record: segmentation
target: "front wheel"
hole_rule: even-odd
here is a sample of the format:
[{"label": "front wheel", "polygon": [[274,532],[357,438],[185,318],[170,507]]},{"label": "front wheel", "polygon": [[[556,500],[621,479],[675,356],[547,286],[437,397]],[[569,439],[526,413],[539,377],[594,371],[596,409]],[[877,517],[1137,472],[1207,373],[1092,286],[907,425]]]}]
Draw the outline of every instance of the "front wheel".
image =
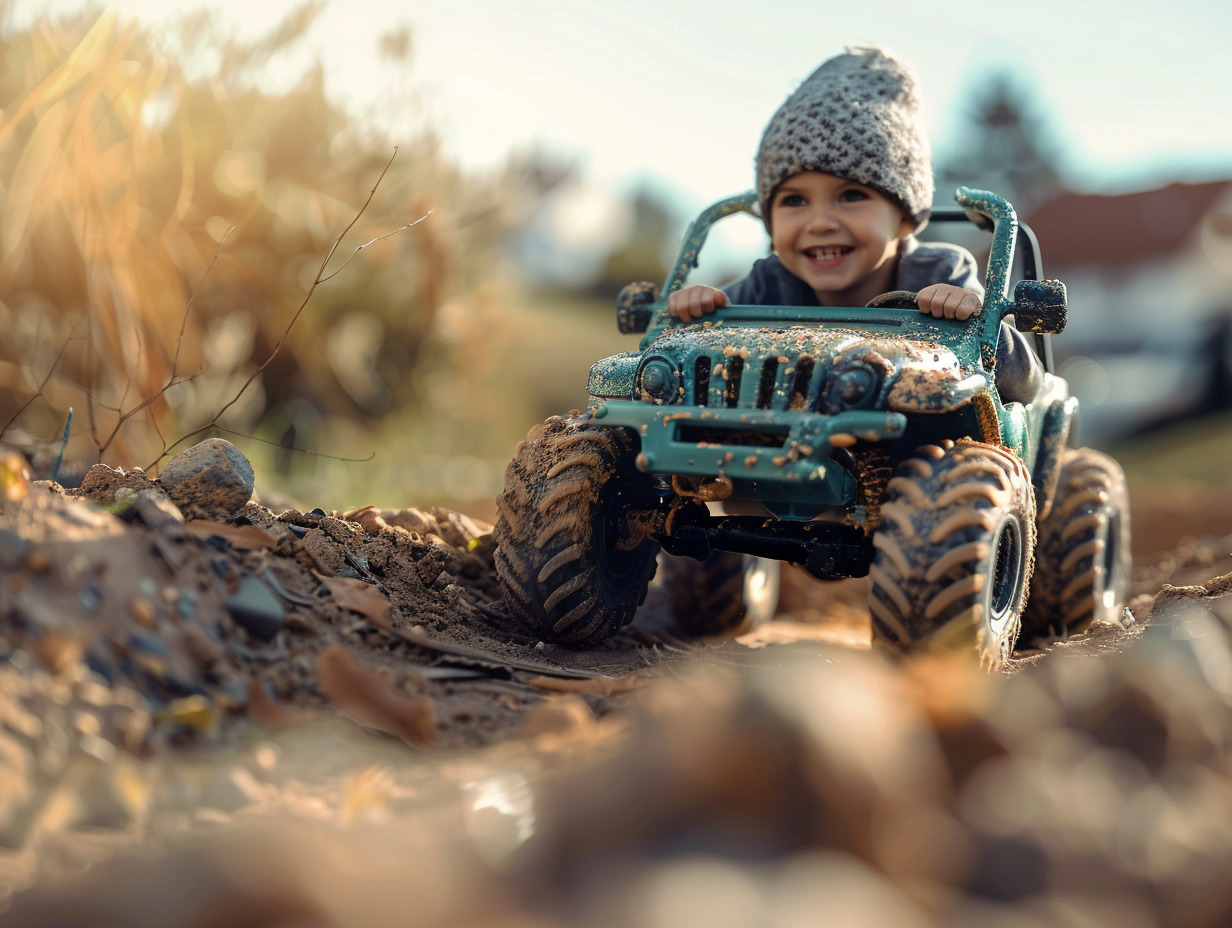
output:
[{"label": "front wheel", "polygon": [[925,648],[974,648],[984,664],[998,668],[1010,655],[1017,637],[1034,562],[1035,538],[1035,502],[1030,476],[1020,459],[1003,447],[965,440],[924,446],[903,463],[887,487],[886,501],[881,508],[882,523],[874,536],[875,557],[870,571],[873,587],[870,602],[874,645],[900,652]]},{"label": "front wheel", "polygon": [[634,468],[637,439],[629,430],[596,428],[580,420],[551,419],[531,430],[507,468],[505,488],[498,498],[495,562],[507,607],[538,638],[574,647],[592,646],[630,622],[645,596],[654,571],[657,546],[646,533],[656,497],[649,477]]}]

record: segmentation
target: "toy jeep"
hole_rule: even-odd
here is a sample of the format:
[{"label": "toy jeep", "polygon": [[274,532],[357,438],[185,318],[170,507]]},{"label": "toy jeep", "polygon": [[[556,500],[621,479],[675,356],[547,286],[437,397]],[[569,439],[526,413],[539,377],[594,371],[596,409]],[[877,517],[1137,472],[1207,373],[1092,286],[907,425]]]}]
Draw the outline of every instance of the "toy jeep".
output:
[{"label": "toy jeep", "polygon": [[[543,639],[579,647],[595,644],[630,622],[646,594],[662,549],[669,600],[680,624],[693,633],[730,633],[776,605],[778,561],[795,563],[822,580],[870,575],[873,643],[899,651],[925,646],[972,648],[994,666],[1009,656],[1018,638],[1080,630],[1096,619],[1119,618],[1128,582],[1129,533],[1124,477],[1115,462],[1098,452],[1070,447],[1078,403],[1052,372],[1050,339],[1066,322],[1065,285],[1038,279],[1039,247],[1007,202],[991,193],[959,188],[960,209],[933,213],[933,221],[971,221],[992,232],[984,309],[966,322],[920,314],[911,293],[884,294],[865,307],[729,306],[686,326],[667,313],[666,295],[682,287],[713,222],[735,212],[754,212],[752,193],[716,202],[693,223],[660,299],[648,283],[622,291],[617,316],[622,332],[645,332],[638,350],[599,360],[590,372],[588,412],[539,424],[517,448],[498,502],[496,565],[510,611]],[[994,379],[998,327],[1007,317],[1031,339],[1046,372],[1039,392],[1027,403],[1001,401]]]}]

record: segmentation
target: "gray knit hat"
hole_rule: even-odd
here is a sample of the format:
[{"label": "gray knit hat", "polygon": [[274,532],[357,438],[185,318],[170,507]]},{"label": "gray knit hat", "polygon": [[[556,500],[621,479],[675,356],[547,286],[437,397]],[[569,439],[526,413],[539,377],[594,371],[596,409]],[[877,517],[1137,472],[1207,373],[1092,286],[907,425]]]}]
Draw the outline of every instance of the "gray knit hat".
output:
[{"label": "gray knit hat", "polygon": [[774,189],[787,177],[809,170],[825,172],[876,188],[898,203],[921,228],[927,221],[934,191],[930,147],[924,128],[915,79],[907,65],[878,48],[853,48],[822,63],[781,106],[768,123],[757,154],[757,191],[764,221],[769,229],[770,203]]}]

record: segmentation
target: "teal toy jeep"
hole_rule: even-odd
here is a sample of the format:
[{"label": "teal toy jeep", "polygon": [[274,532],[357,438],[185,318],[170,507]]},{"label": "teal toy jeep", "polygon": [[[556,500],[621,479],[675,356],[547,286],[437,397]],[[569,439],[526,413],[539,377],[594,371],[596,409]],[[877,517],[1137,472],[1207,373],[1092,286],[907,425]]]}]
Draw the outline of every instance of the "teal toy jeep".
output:
[{"label": "teal toy jeep", "polygon": [[[730,306],[687,326],[668,314],[666,295],[683,286],[713,222],[736,212],[754,213],[753,193],[716,202],[693,223],[660,298],[649,283],[627,286],[617,302],[620,330],[645,333],[637,350],[602,359],[590,370],[587,412],[538,424],[518,447],[498,501],[496,565],[510,611],[540,638],[580,648],[598,643],[632,620],[661,559],[671,607],[682,629],[695,634],[734,633],[775,610],[778,562],[796,563],[821,580],[870,575],[873,643],[900,652],[930,646],[972,648],[994,666],[1010,655],[1018,638],[1079,631],[1095,620],[1120,618],[1129,578],[1129,530],[1124,476],[1114,461],[1096,451],[1071,448],[1078,402],[1052,370],[1050,336],[1066,325],[1065,285],[1039,278],[1039,246],[1006,201],[988,192],[959,188],[960,210],[934,212],[932,222],[971,221],[992,232],[984,309],[967,322],[921,315],[910,293],[883,294],[866,307]],[[995,382],[997,331],[1003,319],[1029,334],[1046,372],[1039,392],[1027,403],[1001,401]]]}]

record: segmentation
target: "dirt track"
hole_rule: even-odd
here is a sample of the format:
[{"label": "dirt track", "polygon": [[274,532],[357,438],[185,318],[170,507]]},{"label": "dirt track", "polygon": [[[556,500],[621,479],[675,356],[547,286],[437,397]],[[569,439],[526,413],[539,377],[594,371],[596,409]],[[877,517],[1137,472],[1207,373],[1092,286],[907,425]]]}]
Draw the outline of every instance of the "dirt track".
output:
[{"label": "dirt track", "polygon": [[[681,643],[665,631],[661,594],[654,589],[633,627],[605,647],[578,653],[540,644],[509,623],[493,579],[486,524],[448,511],[279,512],[251,504],[232,517],[183,520],[137,493],[151,486],[143,474],[96,473],[84,494],[117,514],[42,484],[6,505],[0,602],[6,657],[0,672],[0,893],[18,892],[13,924],[64,922],[75,899],[94,907],[110,892],[115,914],[94,923],[177,924],[207,917],[195,896],[142,908],[151,886],[199,879],[234,899],[260,898],[271,914],[309,913],[308,924],[363,923],[364,904],[388,916],[413,893],[429,911],[422,924],[623,924],[646,880],[667,900],[642,922],[670,924],[672,894],[733,892],[762,913],[804,904],[827,886],[826,904],[867,912],[870,924],[994,924],[1009,912],[1063,925],[1059,911],[1119,913],[1130,900],[1156,924],[1219,924],[1232,898],[1198,880],[1210,912],[1188,912],[1171,886],[1194,861],[1232,863],[1232,836],[1198,827],[1189,802],[1232,807],[1223,749],[1232,746],[1232,614],[1226,588],[1230,547],[1221,537],[1181,538],[1170,499],[1135,498],[1136,536],[1157,549],[1137,558],[1132,623],[1025,653],[999,678],[929,660],[891,667],[869,652],[864,583],[822,584],[790,571],[777,621],[751,636],[720,644]],[[1063,814],[1066,790],[1040,778],[1051,765],[1081,786],[1144,803],[1141,823],[1124,825],[1101,797],[1079,828]],[[47,888],[91,862],[116,858],[95,882],[65,895]],[[186,848],[157,863],[124,862],[131,848]],[[1168,849],[1152,848],[1146,825],[1179,829]],[[346,881],[322,862],[340,856],[363,865]],[[1073,885],[1063,872],[1077,859],[1100,880]],[[1026,793],[1041,815],[1005,818]],[[1213,516],[1208,498],[1201,518],[1232,528],[1232,511]],[[261,849],[246,871],[231,864]]]}]

